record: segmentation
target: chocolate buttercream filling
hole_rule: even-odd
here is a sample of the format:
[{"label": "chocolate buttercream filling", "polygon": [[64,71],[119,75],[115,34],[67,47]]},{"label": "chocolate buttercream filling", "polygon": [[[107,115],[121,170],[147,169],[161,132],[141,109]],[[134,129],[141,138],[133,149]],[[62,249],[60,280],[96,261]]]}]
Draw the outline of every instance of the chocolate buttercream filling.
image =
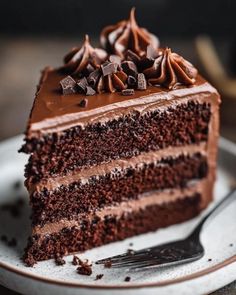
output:
[{"label": "chocolate buttercream filling", "polygon": [[68,186],[71,183],[79,181],[82,185],[87,183],[90,177],[96,177],[103,176],[107,174],[115,175],[123,172],[128,168],[142,169],[144,164],[155,163],[158,165],[158,161],[162,159],[167,157],[171,157],[175,158],[181,155],[192,155],[198,152],[205,156],[206,152],[207,145],[204,141],[198,145],[197,144],[180,147],[169,147],[165,149],[153,152],[143,153],[135,157],[128,159],[120,159],[114,160],[110,162],[87,168],[77,172],[75,170],[74,172],[61,177],[57,177],[45,179],[34,185],[30,186],[30,192],[36,191],[40,191],[44,188],[47,188],[49,190],[53,190],[57,188],[62,185]]},{"label": "chocolate buttercream filling", "polygon": [[43,227],[39,226],[35,226],[33,229],[33,234],[44,235],[48,235],[59,231],[65,228],[70,228],[76,226],[80,226],[83,220],[91,220],[96,217],[103,219],[107,216],[116,216],[117,219],[124,214],[129,213],[143,209],[149,206],[166,204],[174,202],[179,199],[187,197],[191,198],[195,193],[206,194],[212,184],[211,185],[211,181],[208,181],[204,180],[196,182],[190,183],[188,188],[180,189],[176,189],[159,191],[155,191],[143,194],[138,197],[140,198],[136,200],[132,200],[120,203],[119,205],[107,207],[95,211],[95,212],[87,214],[78,214],[79,219],[73,220],[63,219],[58,222],[53,222],[45,224]]}]

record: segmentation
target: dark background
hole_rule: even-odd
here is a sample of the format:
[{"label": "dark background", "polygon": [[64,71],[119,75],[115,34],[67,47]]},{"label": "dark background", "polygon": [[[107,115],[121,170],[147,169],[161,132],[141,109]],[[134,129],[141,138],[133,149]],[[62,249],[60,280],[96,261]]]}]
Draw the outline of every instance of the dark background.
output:
[{"label": "dark background", "polygon": [[84,1],[74,0],[45,0],[41,1],[25,0],[18,1],[0,0],[0,26],[1,30],[4,34],[19,35],[37,35],[80,36],[86,33],[93,35],[97,35],[104,25],[111,24],[128,17],[129,11],[132,6],[136,7],[137,18],[139,23],[147,27],[161,38],[164,37],[191,37],[201,33],[206,33],[219,38],[232,38],[236,32],[235,18],[236,10],[236,1],[232,0],[200,0],[196,1],[188,0],[138,0],[134,1],[122,0],[104,0],[94,1],[88,0]]}]

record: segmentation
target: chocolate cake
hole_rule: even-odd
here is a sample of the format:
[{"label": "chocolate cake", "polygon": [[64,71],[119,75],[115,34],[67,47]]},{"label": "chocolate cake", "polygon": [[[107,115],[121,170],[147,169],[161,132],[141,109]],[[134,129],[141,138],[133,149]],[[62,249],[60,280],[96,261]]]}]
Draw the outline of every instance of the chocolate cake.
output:
[{"label": "chocolate cake", "polygon": [[199,214],[211,201],[215,175],[219,118],[219,94],[205,79],[200,76],[194,66],[169,48],[160,48],[158,38],[137,25],[132,8],[129,20],[105,28],[101,34],[101,48],[93,48],[87,35],[81,48],[75,48],[64,58],[64,65],[57,69],[47,68],[43,71],[29,120],[24,144],[21,150],[30,155],[25,171],[26,179],[25,183],[30,195],[30,203],[32,210],[32,232],[24,257],[26,264],[31,265],[38,261],[78,252],[185,221]]}]

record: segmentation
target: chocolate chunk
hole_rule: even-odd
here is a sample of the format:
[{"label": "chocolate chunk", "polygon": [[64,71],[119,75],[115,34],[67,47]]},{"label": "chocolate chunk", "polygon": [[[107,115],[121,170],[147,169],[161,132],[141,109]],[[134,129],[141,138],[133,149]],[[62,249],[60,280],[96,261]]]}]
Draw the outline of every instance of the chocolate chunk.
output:
[{"label": "chocolate chunk", "polygon": [[90,86],[86,86],[86,94],[87,96],[91,96],[95,94],[97,92]]},{"label": "chocolate chunk", "polygon": [[128,282],[132,279],[128,276],[126,277],[125,277],[124,281],[127,282]]},{"label": "chocolate chunk", "polygon": [[68,76],[66,77],[60,81],[60,83],[62,90],[63,95],[67,95],[76,93],[76,83],[74,79],[70,76]]},{"label": "chocolate chunk", "polygon": [[83,91],[85,94],[86,90],[86,86],[88,86],[88,82],[86,78],[85,77],[81,78],[77,83],[77,87],[78,85],[79,90]]},{"label": "chocolate chunk", "polygon": [[61,266],[65,264],[66,263],[64,259],[61,257],[56,257],[55,260],[56,265]]},{"label": "chocolate chunk", "polygon": [[88,101],[88,100],[84,98],[79,102],[78,106],[80,107],[84,107],[83,108],[87,107]]},{"label": "chocolate chunk", "polygon": [[126,57],[126,59],[135,63],[138,63],[140,60],[140,58],[137,54],[130,50],[127,50]]},{"label": "chocolate chunk", "polygon": [[157,55],[159,55],[157,50],[151,45],[148,45],[146,51],[146,57],[149,59],[153,60],[159,56]]},{"label": "chocolate chunk", "polygon": [[127,96],[134,95],[134,89],[126,89],[122,90],[122,95]]},{"label": "chocolate chunk", "polygon": [[112,266],[111,260],[107,260],[104,264],[104,267],[107,268],[111,268]]},{"label": "chocolate chunk", "polygon": [[13,238],[8,242],[8,246],[11,247],[15,247],[17,244],[17,242],[15,238]]},{"label": "chocolate chunk", "polygon": [[103,279],[101,278],[105,275],[103,274],[98,274],[97,276],[96,274],[96,279],[94,280],[98,280]]},{"label": "chocolate chunk", "polygon": [[137,81],[135,77],[131,76],[128,76],[127,81],[127,82],[129,86],[133,86],[134,87],[135,86]]},{"label": "chocolate chunk", "polygon": [[120,65],[121,63],[121,58],[117,55],[110,55],[109,60],[112,64],[113,63]]},{"label": "chocolate chunk", "polygon": [[101,74],[100,70],[98,69],[96,70],[91,73],[90,74],[88,78],[87,79],[88,82],[90,86],[95,87],[98,81]]},{"label": "chocolate chunk", "polygon": [[147,84],[146,79],[143,73],[139,73],[138,75],[137,82],[137,89],[140,90],[146,90],[147,88]]},{"label": "chocolate chunk", "polygon": [[104,76],[110,75],[110,74],[118,72],[117,71],[117,64],[110,62],[105,62],[105,63],[101,65],[101,67],[103,75]]},{"label": "chocolate chunk", "polygon": [[138,73],[137,68],[134,62],[130,61],[126,61],[122,62],[121,66],[124,72],[128,75],[130,75],[136,77],[137,73]]}]

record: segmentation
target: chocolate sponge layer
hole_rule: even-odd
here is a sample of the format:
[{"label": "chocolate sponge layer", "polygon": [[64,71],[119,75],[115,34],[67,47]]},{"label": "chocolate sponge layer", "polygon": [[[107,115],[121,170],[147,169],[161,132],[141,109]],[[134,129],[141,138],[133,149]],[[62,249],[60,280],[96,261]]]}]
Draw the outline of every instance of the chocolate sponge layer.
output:
[{"label": "chocolate sponge layer", "polygon": [[201,195],[197,193],[180,199],[173,202],[165,203],[161,205],[152,205],[137,211],[124,214],[119,217],[115,216],[107,216],[102,219],[94,217],[81,220],[81,225],[70,228],[65,228],[57,232],[43,236],[35,234],[31,237],[25,252],[24,260],[26,264],[31,265],[38,261],[65,255],[76,252],[82,251],[108,243],[125,239],[125,238],[155,230],[159,228],[182,222],[195,216],[200,212],[200,207]]},{"label": "chocolate sponge layer", "polygon": [[168,107],[164,112],[159,109],[144,115],[135,112],[131,115],[122,117],[117,120],[110,121],[103,125],[99,124],[95,124],[82,129],[79,127],[72,128],[64,132],[59,135],[55,133],[40,139],[27,139],[22,151],[29,153],[33,152],[26,167],[26,171],[27,183],[34,183],[43,178],[57,175],[61,175],[82,167],[87,167],[115,159],[122,158],[129,158],[142,152],[155,151],[170,146],[179,146],[197,143],[207,141],[208,131],[208,125],[211,114],[210,104],[191,101],[186,103]]},{"label": "chocolate sponge layer", "polygon": [[160,190],[170,188],[184,188],[189,181],[202,179],[207,176],[208,169],[206,156],[200,153],[196,153],[190,156],[184,155],[183,154],[177,157],[167,157],[155,163],[143,164],[142,168],[129,168],[120,172],[108,174],[97,177],[89,177],[85,185],[79,181],[74,182],[67,186],[62,185],[51,191],[46,188],[39,192],[36,190],[31,196],[31,204],[33,211],[32,217],[33,223],[42,225],[47,222],[59,220],[62,218],[70,219],[80,213],[89,212],[93,210],[125,201],[138,198],[139,195],[152,190]]}]

